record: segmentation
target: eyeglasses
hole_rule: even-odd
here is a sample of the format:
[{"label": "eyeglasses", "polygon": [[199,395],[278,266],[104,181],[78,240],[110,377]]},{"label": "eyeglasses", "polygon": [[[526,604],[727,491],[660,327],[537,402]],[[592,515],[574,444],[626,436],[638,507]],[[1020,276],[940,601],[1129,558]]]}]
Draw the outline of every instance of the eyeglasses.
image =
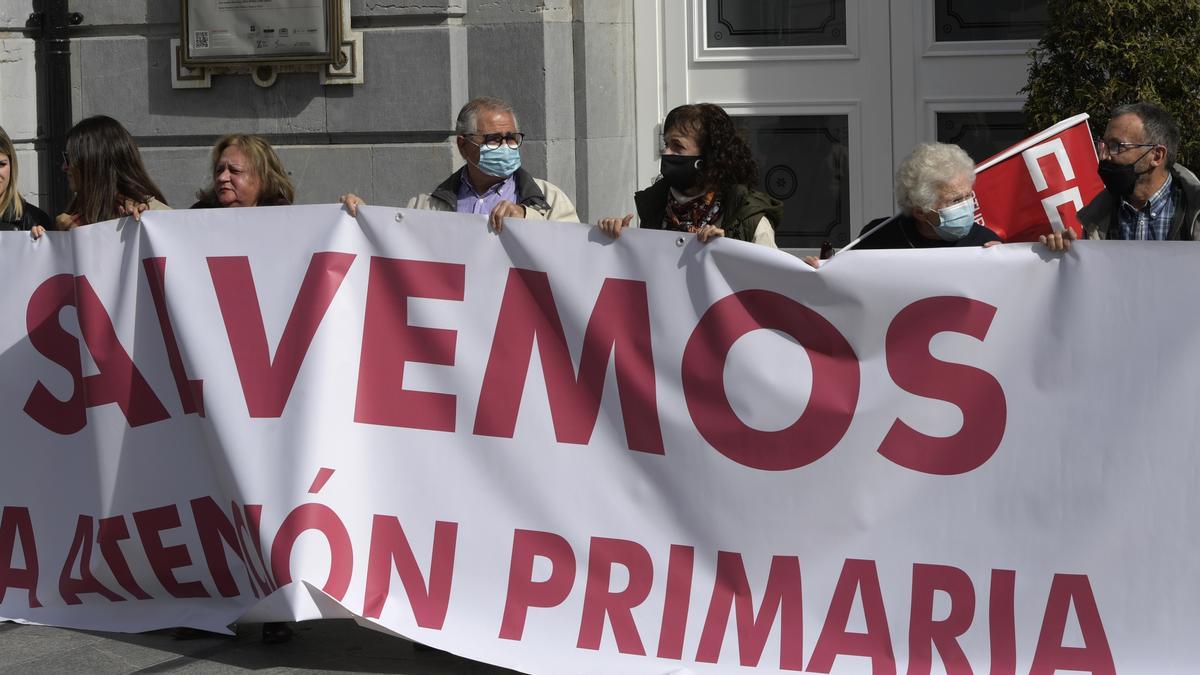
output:
[{"label": "eyeglasses", "polygon": [[947,200],[940,200],[940,203],[944,203],[945,205],[932,210],[937,210],[951,207],[960,204],[969,200],[974,201],[977,196],[973,190],[966,194],[962,194],[956,195]]},{"label": "eyeglasses", "polygon": [[1121,142],[1113,140],[1107,140],[1099,138],[1095,138],[1094,140],[1097,153],[1100,155],[1101,151],[1106,151],[1109,156],[1116,156],[1131,148],[1138,147],[1155,147],[1159,144],[1149,143],[1135,143]]},{"label": "eyeglasses", "polygon": [[61,151],[62,164],[70,166],[70,161],[68,153],[65,151]]},{"label": "eyeglasses", "polygon": [[[475,134],[464,134],[463,136],[473,143],[483,148],[494,150],[498,149],[503,145],[513,149],[519,148],[523,142],[524,134],[519,132],[503,134],[496,133],[483,135]],[[481,142],[472,141],[472,136],[482,138]]]}]

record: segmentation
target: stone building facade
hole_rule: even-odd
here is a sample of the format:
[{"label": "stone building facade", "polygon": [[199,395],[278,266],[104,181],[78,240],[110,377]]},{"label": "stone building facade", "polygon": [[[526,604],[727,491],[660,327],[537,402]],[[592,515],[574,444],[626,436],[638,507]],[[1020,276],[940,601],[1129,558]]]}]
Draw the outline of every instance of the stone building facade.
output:
[{"label": "stone building facade", "polygon": [[[487,94],[512,102],[527,140],[521,151],[526,168],[563,188],[587,219],[630,210],[636,184],[633,58],[633,0],[349,0],[352,29],[363,34],[363,84],[322,86],[316,73],[281,73],[272,87],[260,87],[247,75],[213,75],[210,89],[172,88],[171,40],[179,38],[180,3],[176,0],[70,0],[69,9],[82,15],[82,23],[70,29],[72,121],[102,113],[120,120],[139,141],[149,170],[174,207],[187,206],[208,179],[207,151],[218,136],[232,132],[261,133],[276,146],[296,185],[299,203],[327,203],[352,190],[372,204],[402,205],[410,196],[429,190],[460,163],[451,135],[457,110],[471,97]],[[31,0],[1,0],[0,9],[0,123],[18,145],[22,189],[36,202],[47,192],[38,179],[37,162],[59,162],[40,149],[35,40],[25,26],[34,4]]]}]

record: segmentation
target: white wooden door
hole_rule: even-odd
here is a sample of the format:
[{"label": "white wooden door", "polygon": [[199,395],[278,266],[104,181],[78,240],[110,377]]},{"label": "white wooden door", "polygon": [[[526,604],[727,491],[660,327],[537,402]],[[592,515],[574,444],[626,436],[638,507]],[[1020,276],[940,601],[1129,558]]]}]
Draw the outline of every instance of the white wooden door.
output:
[{"label": "white wooden door", "polygon": [[895,165],[920,141],[935,140],[958,142],[974,154],[998,150],[1024,136],[1024,120],[1020,110],[1029,49],[1045,20],[1045,0],[635,0],[639,185],[648,185],[658,173],[659,124],[669,109],[685,103],[708,102],[719,104],[736,117],[759,161],[762,189],[785,202],[785,222],[778,232],[779,246],[800,252],[813,250],[827,240],[840,247],[856,236],[867,221],[894,211],[892,179]]},{"label": "white wooden door", "polygon": [[[1028,54],[1046,25],[1046,0],[891,0],[892,18],[893,153],[897,164],[915,144],[933,140],[961,144],[978,162],[1028,136],[1025,119],[1021,111],[1025,98],[1020,92],[1026,82],[1029,63]],[[1068,111],[1064,118],[1076,112]]]}]

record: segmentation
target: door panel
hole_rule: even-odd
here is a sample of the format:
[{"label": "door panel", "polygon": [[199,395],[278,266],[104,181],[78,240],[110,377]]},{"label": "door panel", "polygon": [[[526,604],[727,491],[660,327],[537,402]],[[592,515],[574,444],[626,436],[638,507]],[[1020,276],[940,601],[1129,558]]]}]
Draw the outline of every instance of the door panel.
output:
[{"label": "door panel", "polygon": [[1038,39],[1043,31],[1048,15],[1045,0],[935,0],[934,6],[933,26],[937,42],[965,42],[1026,39]]},{"label": "door panel", "polygon": [[814,0],[786,2],[746,2],[742,0],[705,0],[703,17],[705,44],[710,47],[790,47],[846,44],[846,0]]},{"label": "door panel", "polygon": [[1026,130],[1026,116],[1020,111],[988,112],[954,112],[936,112],[937,142],[957,144],[965,150],[977,164],[1029,136]]},{"label": "door panel", "polygon": [[760,172],[759,189],[784,203],[785,222],[776,231],[777,244],[782,248],[819,248],[825,240],[842,246],[851,239],[849,149],[849,116],[844,114],[822,115],[743,115],[735,118],[758,162]]}]

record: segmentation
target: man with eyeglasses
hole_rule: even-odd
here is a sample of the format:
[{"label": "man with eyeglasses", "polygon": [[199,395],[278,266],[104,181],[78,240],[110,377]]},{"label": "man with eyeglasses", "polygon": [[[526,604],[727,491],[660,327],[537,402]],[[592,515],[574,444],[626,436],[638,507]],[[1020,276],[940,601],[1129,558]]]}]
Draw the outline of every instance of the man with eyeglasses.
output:
[{"label": "man with eyeglasses", "polygon": [[[440,184],[433,192],[419,195],[408,202],[408,208],[424,209],[488,215],[490,228],[498,233],[503,229],[504,218],[524,218],[579,222],[575,207],[563,191],[547,181],[535,178],[522,168],[519,150],[524,138],[518,127],[515,112],[505,101],[492,97],[479,97],[468,102],[459,112],[455,127],[457,148],[466,163]],[[356,207],[363,202],[352,193],[341,197],[351,215],[356,215]]]},{"label": "man with eyeglasses", "polygon": [[[1105,186],[1104,190],[1078,212],[1085,236],[1090,239],[1150,240],[1200,240],[1200,181],[1192,171],[1175,162],[1180,141],[1179,127],[1169,113],[1158,105],[1143,102],[1122,105],[1112,110],[1104,135],[1095,141],[1099,160],[1098,172]],[[1040,236],[1040,241],[1056,252],[1067,250],[1075,236],[1069,229],[1064,232]]]}]

